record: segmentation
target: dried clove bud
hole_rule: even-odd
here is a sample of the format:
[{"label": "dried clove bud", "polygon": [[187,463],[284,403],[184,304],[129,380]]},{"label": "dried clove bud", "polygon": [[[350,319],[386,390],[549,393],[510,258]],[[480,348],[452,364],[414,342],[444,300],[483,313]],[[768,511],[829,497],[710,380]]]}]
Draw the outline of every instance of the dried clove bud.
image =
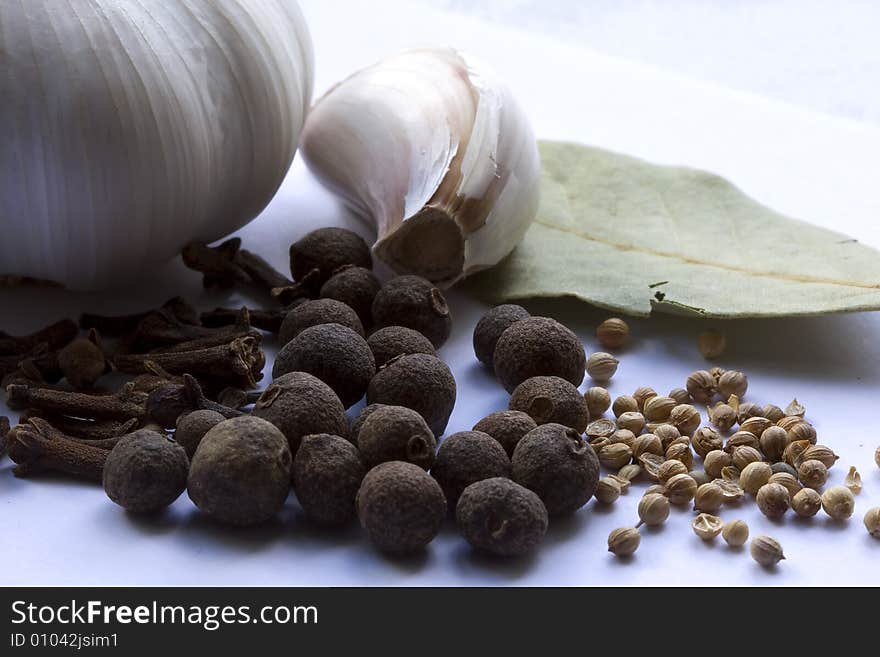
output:
[{"label": "dried clove bud", "polygon": [[7,404],[14,409],[34,408],[49,413],[78,417],[122,420],[126,421],[132,418],[143,419],[146,415],[146,397],[132,392],[133,387],[131,383],[125,385],[119,393],[112,395],[96,395],[39,388],[31,388],[20,385],[10,385],[7,389]]},{"label": "dried clove bud", "polygon": [[232,325],[215,328],[189,325],[180,321],[169,312],[162,310],[151,312],[144,318],[133,333],[124,339],[124,352],[133,353],[151,351],[159,352],[170,351],[185,351],[216,346],[230,342],[236,338],[251,337],[258,341],[262,338],[261,334],[251,327],[249,311],[243,307],[238,312],[236,320]]},{"label": "dried clove bud", "polygon": [[[271,333],[278,334],[284,319],[294,306],[287,306],[274,309],[261,309],[247,308],[251,326]],[[240,319],[241,309],[233,308],[217,308],[212,311],[203,312],[200,317],[202,323],[205,327],[217,328],[236,324]]]},{"label": "dried clove bud", "polygon": [[[80,316],[79,324],[81,328],[86,330],[95,329],[102,335],[107,336],[119,337],[135,331],[144,318],[155,310],[150,310],[132,315],[116,316],[107,316],[85,313]],[[198,313],[187,301],[180,297],[175,297],[165,302],[158,310],[165,310],[172,314],[179,322],[196,326],[200,323]]]},{"label": "dried clove bud", "polygon": [[109,451],[80,442],[69,441],[59,437],[55,432],[45,433],[32,422],[11,428],[7,435],[6,442],[9,456],[18,465],[13,471],[16,476],[28,476],[45,472],[56,472],[100,483],[102,479],[103,470]]},{"label": "dried clove bud", "polygon": [[160,387],[151,392],[145,401],[145,412],[148,417],[164,428],[174,428],[179,416],[198,410],[209,410],[216,411],[227,419],[244,415],[241,411],[231,408],[210,400],[205,396],[200,385],[196,379],[187,373],[183,377],[183,383],[170,383]]},{"label": "dried clove bud", "polygon": [[215,287],[226,288],[232,287],[235,283],[254,284],[268,291],[274,288],[291,285],[292,281],[276,270],[260,256],[241,248],[241,238],[231,238],[212,248],[201,242],[193,242],[184,247],[181,255],[186,266],[203,274],[203,284],[205,288]]},{"label": "dried clove bud", "polygon": [[72,439],[92,441],[103,441],[118,438],[132,431],[138,427],[139,421],[133,418],[125,421],[111,419],[97,420],[74,418],[45,412],[34,409],[28,409],[20,415],[20,423],[26,423],[32,419],[40,419],[47,422],[60,432]]},{"label": "dried clove bud", "polygon": [[75,339],[59,351],[58,358],[59,365],[65,377],[72,387],[79,389],[85,389],[92,388],[99,378],[110,370],[110,365],[105,356],[100,344],[98,333],[95,329],[90,329],[87,337]]},{"label": "dried clove bud", "polygon": [[63,319],[31,334],[20,336],[12,336],[7,333],[0,331],[0,356],[11,356],[27,354],[39,346],[45,344],[48,350],[56,350],[63,347],[76,337],[79,331],[76,323],[68,319]]}]

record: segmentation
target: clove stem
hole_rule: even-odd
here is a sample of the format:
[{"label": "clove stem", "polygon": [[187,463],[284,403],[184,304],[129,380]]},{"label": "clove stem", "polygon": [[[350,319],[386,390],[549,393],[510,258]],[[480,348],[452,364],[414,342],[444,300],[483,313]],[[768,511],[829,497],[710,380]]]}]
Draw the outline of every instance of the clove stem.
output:
[{"label": "clove stem", "polygon": [[92,481],[101,482],[104,468],[109,451],[85,444],[60,438],[58,434],[50,431],[46,435],[39,427],[29,423],[19,425],[11,429],[7,435],[6,442],[9,456],[18,466],[12,471],[18,476],[26,476],[47,471],[57,472]]},{"label": "clove stem", "polygon": [[27,386],[14,384],[7,387],[7,404],[14,409],[34,408],[46,412],[77,417],[111,419],[126,421],[132,418],[143,419],[146,414],[144,396],[133,394],[133,387],[129,382],[119,393],[112,395],[93,395],[77,392],[71,392],[42,388],[31,388]]}]

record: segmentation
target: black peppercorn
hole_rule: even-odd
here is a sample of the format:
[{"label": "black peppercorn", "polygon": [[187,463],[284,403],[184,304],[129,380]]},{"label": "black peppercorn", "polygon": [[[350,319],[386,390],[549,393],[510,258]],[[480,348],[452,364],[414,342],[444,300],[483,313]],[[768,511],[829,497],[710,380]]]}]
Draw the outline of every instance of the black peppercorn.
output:
[{"label": "black peppercorn", "polygon": [[359,434],[362,427],[368,417],[373,413],[381,408],[385,408],[385,404],[368,404],[354,417],[351,423],[347,438],[353,445],[357,447],[359,442]]},{"label": "black peppercorn", "polygon": [[292,458],[287,439],[273,424],[257,417],[243,416],[224,421],[209,430],[202,440],[192,460],[187,485],[188,494],[195,505],[203,512],[221,522],[238,526],[254,525],[266,521],[280,511],[289,492]]},{"label": "black peppercorn", "polygon": [[449,337],[451,330],[451,315],[445,298],[441,291],[426,279],[413,275],[403,275],[391,279],[380,289],[373,302],[372,312],[375,325],[379,328],[396,325],[408,327],[421,333],[431,341],[435,348],[439,348]]},{"label": "black peppercorn", "polygon": [[454,511],[459,498],[466,487],[475,482],[494,477],[509,477],[511,465],[509,457],[502,446],[488,434],[476,431],[466,431],[452,434],[442,443],[430,474],[437,480],[447,499],[450,510]]},{"label": "black peppercorn", "polygon": [[302,281],[312,270],[319,270],[314,280],[318,288],[339,268],[346,265],[352,265],[372,269],[372,258],[369,246],[358,234],[346,229],[335,227],[328,227],[315,230],[305,235],[290,247],[290,260],[291,272],[295,280]]},{"label": "black peppercorn", "polygon": [[380,464],[367,473],[358,492],[356,502],[359,520],[366,531],[371,542],[382,551],[394,554],[413,552],[423,548],[435,538],[446,516],[447,506],[442,490],[435,480],[419,467],[410,463],[394,461]]},{"label": "black peppercorn", "polygon": [[371,270],[363,267],[347,265],[334,272],[332,276],[321,286],[320,297],[336,300],[346,304],[355,311],[364,327],[369,327],[372,323],[372,303],[381,286],[379,280]]},{"label": "black peppercorn", "polygon": [[304,330],[281,349],[276,358],[273,368],[273,379],[295,371],[306,372],[313,375],[331,387],[347,409],[363,397],[376,371],[373,354],[364,338],[349,328],[334,323],[311,326]]},{"label": "black peppercorn", "polygon": [[470,485],[463,491],[456,508],[456,522],[463,536],[474,547],[494,555],[508,557],[524,555],[534,551],[544,539],[548,525],[548,513],[541,499],[532,491],[506,478],[495,477],[483,480]]},{"label": "black peppercorn", "polygon": [[416,330],[401,326],[389,326],[376,331],[369,336],[367,342],[374,356],[377,369],[381,368],[389,361],[398,356],[419,353],[427,354],[432,356],[436,354],[434,347],[428,339]]},{"label": "black peppercorn", "polygon": [[572,428],[583,434],[589,421],[589,411],[585,400],[576,387],[567,381],[555,376],[538,376],[527,379],[517,386],[511,396],[509,403],[510,410],[517,410],[529,414],[537,424],[558,423]]},{"label": "black peppercorn", "polygon": [[574,430],[559,424],[550,423],[540,426],[522,438],[512,456],[512,479],[533,491],[541,498],[550,516],[556,516],[572,513],[587,503],[594,493],[598,482],[599,461],[592,447]]},{"label": "black peppercorn", "polygon": [[500,443],[510,457],[514,450],[521,438],[537,427],[537,423],[526,413],[519,411],[512,411],[508,410],[494,413],[482,419],[473,427],[473,431],[480,431],[489,435]]},{"label": "black peppercorn", "polygon": [[180,416],[177,421],[174,437],[175,441],[184,447],[189,458],[193,456],[204,435],[212,428],[227,418],[215,411],[209,410],[197,410]]},{"label": "black peppercorn", "polygon": [[398,406],[374,405],[366,408],[375,408],[362,423],[359,429],[357,442],[361,457],[366,466],[370,468],[387,461],[404,461],[412,463],[426,470],[430,469],[435,460],[436,446],[436,439],[420,414],[412,409]]},{"label": "black peppercorn", "polygon": [[288,440],[291,452],[294,456],[304,435],[326,433],[345,437],[349,431],[344,406],[330,387],[312,375],[302,372],[292,372],[276,379],[266,389],[256,403],[252,415],[270,422],[281,430]]},{"label": "black peppercorn", "polygon": [[366,470],[355,447],[343,438],[327,434],[305,436],[294,459],[292,473],[293,487],[305,515],[317,524],[329,526],[339,526],[352,521],[356,516],[355,499]]},{"label": "black peppercorn", "polygon": [[152,513],[164,509],[176,500],[186,488],[189,463],[186,452],[183,447],[163,434],[148,430],[139,430],[122,437],[109,453],[103,471],[103,484],[105,492],[112,501],[129,511],[140,513]]},{"label": "black peppercorn", "polygon": [[558,376],[577,386],[584,380],[586,359],[583,347],[575,334],[566,327],[552,319],[540,317],[531,317],[514,323],[503,332],[497,343],[493,359],[494,371],[507,391],[511,392],[526,379],[536,376]]},{"label": "black peppercorn", "polygon": [[487,312],[478,322],[474,330],[473,343],[475,354],[478,360],[490,368],[494,370],[494,354],[497,343],[502,333],[514,323],[530,317],[530,313],[523,307],[515,304],[504,304],[496,307]]},{"label": "black peppercorn", "polygon": [[279,342],[282,346],[287,344],[304,330],[310,327],[323,324],[333,323],[348,327],[361,336],[365,335],[363,326],[354,310],[342,302],[331,299],[318,299],[308,301],[293,308],[286,316],[282,323],[279,335]]},{"label": "black peppercorn", "polygon": [[436,357],[424,354],[409,354],[392,360],[374,376],[368,387],[367,400],[369,404],[378,403],[389,405],[404,406],[420,413],[436,437],[443,434],[454,406],[456,397],[456,386],[454,378],[448,366]]}]

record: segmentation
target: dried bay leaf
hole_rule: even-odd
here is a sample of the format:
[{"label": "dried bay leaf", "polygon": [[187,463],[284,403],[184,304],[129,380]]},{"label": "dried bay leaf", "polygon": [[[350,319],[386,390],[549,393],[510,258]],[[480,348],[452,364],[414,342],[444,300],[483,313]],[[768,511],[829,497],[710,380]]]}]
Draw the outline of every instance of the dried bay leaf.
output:
[{"label": "dried bay leaf", "polygon": [[572,296],[614,311],[644,316],[655,310],[679,314],[723,318],[811,315],[880,309],[880,253],[838,233],[781,215],[746,196],[728,181],[707,172],[685,168],[661,166],[602,149],[569,143],[541,142],[540,147],[543,164],[542,201],[536,221],[514,253],[495,268],[476,276],[470,284],[476,293],[495,302],[534,297]]}]

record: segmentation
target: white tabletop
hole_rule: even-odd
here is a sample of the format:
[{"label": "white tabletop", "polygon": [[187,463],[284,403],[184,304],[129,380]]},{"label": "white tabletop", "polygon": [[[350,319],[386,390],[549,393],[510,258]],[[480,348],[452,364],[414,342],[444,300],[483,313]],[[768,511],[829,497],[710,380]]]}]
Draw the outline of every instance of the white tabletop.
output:
[{"label": "white tabletop", "polygon": [[[876,313],[808,319],[751,320],[721,323],[731,345],[719,365],[740,368],[750,374],[749,400],[783,406],[797,395],[823,441],[842,455],[830,481],[840,483],[850,464],[860,469],[865,485],[852,520],[839,526],[820,515],[811,521],[769,522],[749,503],[720,512],[724,519],[745,518],[754,535],[765,533],[780,539],[788,558],[773,572],[763,571],[743,552],[698,540],[690,530],[691,510],[674,510],[664,528],[646,531],[635,559],[622,563],[606,552],[606,535],[615,527],[634,524],[642,483],[611,507],[601,508],[593,502],[569,519],[553,522],[543,549],[531,559],[502,563],[474,555],[450,523],[421,556],[391,561],[371,549],[356,525],[340,533],[315,530],[301,516],[293,495],[278,521],[253,530],[229,530],[201,517],[184,494],[161,518],[137,519],[110,503],[98,487],[58,479],[33,481],[14,479],[8,459],[0,463],[0,502],[4,519],[0,550],[5,565],[0,584],[69,585],[591,585],[880,584],[880,542],[869,538],[860,519],[869,506],[880,505],[880,472],[873,462],[876,400],[880,387],[880,318]],[[781,211],[845,232],[880,248],[880,197],[876,188],[880,127],[700,81],[588,50],[569,34],[563,38],[541,29],[530,35],[513,26],[431,9],[425,2],[303,2],[316,45],[318,91],[359,67],[403,47],[431,44],[460,46],[490,63],[509,81],[529,111],[539,137],[578,140],[662,162],[698,166],[725,175],[751,195]],[[136,289],[91,295],[30,290],[0,291],[0,314],[5,331],[26,331],[66,314],[88,311],[125,312],[157,305],[179,293],[208,308],[246,300],[202,291],[199,277],[173,262]],[[693,340],[710,322],[661,316],[632,321],[633,341],[620,355],[621,367],[610,388],[613,395],[629,393],[641,384],[663,391],[682,385],[688,373],[703,366]],[[279,194],[263,215],[240,233],[247,245],[284,269],[287,246],[305,231],[324,225],[347,225],[369,236],[369,229],[347,215],[313,180],[298,159]],[[454,334],[441,351],[458,380],[459,398],[448,431],[468,430],[480,417],[507,407],[507,394],[473,358],[471,332],[484,307],[456,291],[449,295],[455,318]],[[597,348],[591,332],[606,314],[579,302],[529,302],[531,312],[555,316],[576,330],[590,350]]]}]

